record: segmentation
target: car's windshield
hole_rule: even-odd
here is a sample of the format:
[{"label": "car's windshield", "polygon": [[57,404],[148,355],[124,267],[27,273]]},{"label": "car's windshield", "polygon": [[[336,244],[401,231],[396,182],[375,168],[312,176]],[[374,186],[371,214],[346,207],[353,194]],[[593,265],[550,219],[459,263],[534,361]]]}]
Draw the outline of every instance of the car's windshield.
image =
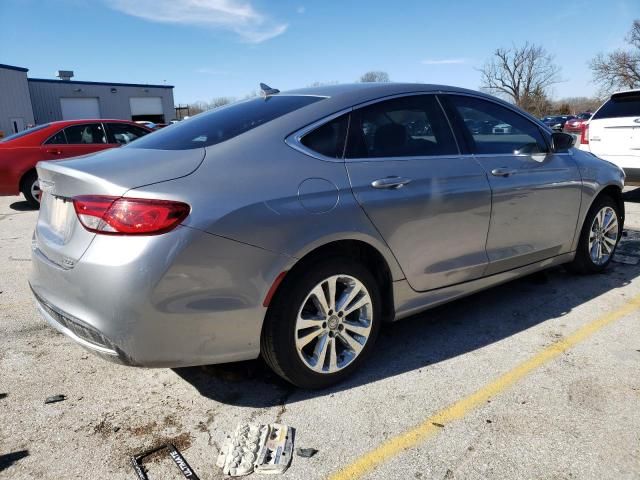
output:
[{"label": "car's windshield", "polygon": [[293,111],[321,100],[326,97],[277,95],[264,98],[256,98],[236,103],[201,114],[184,121],[164,128],[138,140],[126,148],[133,148],[171,150],[179,150],[205,147],[223,142]]},{"label": "car's windshield", "polygon": [[0,143],[2,143],[17,139],[32,133],[36,131],[41,130],[49,126],[51,124],[45,124],[37,126],[36,126],[26,130],[12,134],[12,135],[0,139]]}]

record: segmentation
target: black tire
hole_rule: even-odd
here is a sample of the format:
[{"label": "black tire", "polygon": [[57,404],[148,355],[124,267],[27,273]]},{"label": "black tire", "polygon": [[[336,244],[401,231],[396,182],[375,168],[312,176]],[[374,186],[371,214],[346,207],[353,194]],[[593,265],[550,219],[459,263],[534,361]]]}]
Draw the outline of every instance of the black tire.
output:
[{"label": "black tire", "polygon": [[[586,216],[581,231],[579,241],[574,260],[567,265],[567,269],[572,272],[580,274],[589,274],[600,273],[604,271],[612,260],[614,253],[622,234],[623,223],[620,210],[614,199],[607,195],[600,195],[593,203]],[[617,238],[612,251],[604,263],[598,264],[593,261],[589,251],[589,238],[594,220],[596,216],[602,209],[608,207],[616,213],[618,226],[617,231]]]},{"label": "black tire", "polygon": [[[289,382],[301,388],[312,389],[324,388],[341,381],[347,377],[361,365],[371,353],[381,325],[381,296],[379,287],[373,275],[367,268],[351,259],[343,257],[330,258],[304,265],[289,273],[279,288],[271,303],[264,322],[261,339],[261,352],[268,365],[280,376]],[[299,311],[315,286],[334,275],[347,275],[356,279],[365,286],[371,300],[371,329],[367,340],[359,355],[341,369],[332,373],[318,373],[303,362],[296,347],[296,323]],[[335,345],[342,346],[341,342],[334,338]]]},{"label": "black tire", "polygon": [[36,171],[29,171],[23,178],[21,182],[20,189],[22,193],[29,205],[35,208],[39,208],[40,204],[40,200],[32,194],[32,187],[38,180]]}]

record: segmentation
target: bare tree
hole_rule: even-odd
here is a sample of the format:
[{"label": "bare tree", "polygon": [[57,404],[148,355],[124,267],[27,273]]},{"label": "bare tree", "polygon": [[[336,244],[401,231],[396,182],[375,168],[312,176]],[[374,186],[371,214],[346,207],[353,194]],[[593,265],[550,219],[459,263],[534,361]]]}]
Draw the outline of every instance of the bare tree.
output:
[{"label": "bare tree", "polygon": [[559,81],[560,68],[553,61],[553,57],[541,47],[527,42],[522,46],[496,49],[491,59],[480,69],[481,77],[481,88],[487,91],[504,97],[522,108],[529,109],[544,99],[548,100],[548,88]]},{"label": "bare tree", "polygon": [[567,110],[566,113],[572,114],[576,114],[588,111],[593,112],[602,104],[602,100],[596,97],[567,97],[558,100],[552,103],[551,111],[544,113],[565,113],[559,111],[562,109]]},{"label": "bare tree", "polygon": [[390,82],[390,79],[388,73],[383,71],[369,71],[362,75],[359,80],[361,83],[378,82]]},{"label": "bare tree", "polygon": [[214,97],[209,104],[209,109],[213,109],[232,103],[235,99],[231,97]]},{"label": "bare tree", "polygon": [[619,89],[630,89],[640,87],[640,20],[635,20],[629,33],[626,40],[632,46],[631,50],[625,50],[619,49],[607,54],[600,53],[593,58],[589,65],[592,71],[594,82],[599,85],[601,89],[601,93],[606,94]]}]

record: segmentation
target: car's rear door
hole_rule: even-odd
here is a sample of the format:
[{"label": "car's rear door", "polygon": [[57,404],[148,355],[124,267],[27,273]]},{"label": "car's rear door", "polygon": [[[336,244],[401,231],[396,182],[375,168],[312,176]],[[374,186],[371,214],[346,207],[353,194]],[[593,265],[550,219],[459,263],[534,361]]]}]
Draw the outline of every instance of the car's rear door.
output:
[{"label": "car's rear door", "polygon": [[615,94],[595,113],[589,123],[589,148],[592,153],[615,163],[636,176],[640,176],[640,91]]},{"label": "car's rear door", "polygon": [[482,275],[488,263],[485,247],[491,208],[490,188],[484,171],[473,157],[460,154],[449,124],[435,95],[424,94],[406,96],[377,102],[354,110],[351,116],[345,161],[355,197],[392,250],[413,289],[423,291],[472,280]]},{"label": "car's rear door", "polygon": [[[465,145],[486,171],[492,189],[492,208],[490,228],[486,247],[490,264],[485,274],[488,275],[512,269],[569,252],[575,235],[580,205],[582,182],[577,166],[570,152],[551,152],[549,138],[535,123],[516,111],[487,99],[468,95],[449,94],[443,101],[458,131],[464,134]],[[467,128],[470,119],[482,121],[491,120],[510,125],[508,133],[477,133]]]},{"label": "car's rear door", "polygon": [[106,131],[102,123],[92,122],[87,123],[77,124],[66,127],[48,139],[42,146],[42,150],[43,160],[51,160],[79,156],[114,147],[108,143]]}]

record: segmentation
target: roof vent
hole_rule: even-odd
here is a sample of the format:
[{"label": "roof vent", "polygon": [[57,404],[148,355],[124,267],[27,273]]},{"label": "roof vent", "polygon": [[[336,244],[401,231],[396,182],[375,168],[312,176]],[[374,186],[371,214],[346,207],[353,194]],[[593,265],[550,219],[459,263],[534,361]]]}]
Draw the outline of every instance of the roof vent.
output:
[{"label": "roof vent", "polygon": [[56,76],[61,80],[66,81],[70,81],[74,76],[74,72],[72,71],[62,70],[58,70]]}]

